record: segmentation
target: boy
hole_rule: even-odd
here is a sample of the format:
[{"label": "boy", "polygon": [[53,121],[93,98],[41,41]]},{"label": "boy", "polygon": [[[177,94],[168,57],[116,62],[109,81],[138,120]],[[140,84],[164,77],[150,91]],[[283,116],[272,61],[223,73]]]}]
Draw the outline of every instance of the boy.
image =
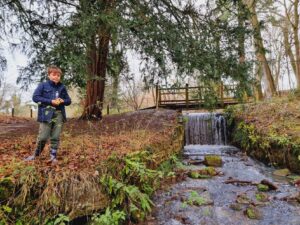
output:
[{"label": "boy", "polygon": [[53,162],[57,161],[56,157],[59,144],[59,139],[63,124],[66,120],[65,106],[71,105],[71,100],[64,85],[60,81],[62,72],[60,68],[54,66],[50,66],[47,71],[49,80],[40,84],[35,91],[32,98],[34,102],[38,103],[38,122],[40,122],[39,131],[37,139],[37,146],[35,151],[33,155],[25,159],[25,160],[29,161],[34,159],[41,154],[49,137],[50,137],[50,161]]}]

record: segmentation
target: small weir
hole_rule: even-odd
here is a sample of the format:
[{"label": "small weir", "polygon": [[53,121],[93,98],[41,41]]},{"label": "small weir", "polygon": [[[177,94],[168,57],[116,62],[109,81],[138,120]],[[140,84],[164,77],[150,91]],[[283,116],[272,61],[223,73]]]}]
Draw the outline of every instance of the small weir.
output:
[{"label": "small weir", "polygon": [[192,113],[187,116],[188,120],[185,127],[185,139],[186,145],[214,145],[212,144],[219,145],[226,145],[227,141],[226,121],[222,114],[208,113]]},{"label": "small weir", "polygon": [[[299,195],[299,189],[290,184],[288,179],[271,175],[274,169],[267,167],[261,163],[256,161],[245,155],[242,151],[235,147],[226,145],[228,141],[227,136],[226,121],[222,114],[212,113],[191,113],[185,115],[187,119],[185,130],[185,136],[186,144],[183,150],[183,158],[184,169],[188,175],[197,172],[213,167],[208,167],[205,160],[207,156],[216,156],[223,161],[218,167],[213,168],[216,173],[212,176],[188,177],[184,180],[171,186],[167,191],[158,192],[154,199],[156,207],[154,211],[154,217],[150,224],[173,225],[179,225],[184,224],[197,225],[201,224],[206,225],[252,225],[256,224],[265,225],[300,225],[300,206],[299,202],[291,200]],[[258,189],[258,185],[266,181],[277,187],[276,189],[263,192]]]}]

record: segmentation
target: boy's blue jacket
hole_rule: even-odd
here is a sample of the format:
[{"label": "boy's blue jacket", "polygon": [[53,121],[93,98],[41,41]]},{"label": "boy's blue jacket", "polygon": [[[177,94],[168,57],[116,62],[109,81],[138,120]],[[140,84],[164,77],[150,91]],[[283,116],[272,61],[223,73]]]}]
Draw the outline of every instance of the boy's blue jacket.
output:
[{"label": "boy's blue jacket", "polygon": [[[61,83],[55,84],[53,81],[49,80],[47,81],[39,84],[35,91],[34,91],[32,99],[34,102],[38,103],[38,116],[37,120],[40,122],[50,122],[52,118],[53,114],[55,110],[61,110],[63,116],[64,122],[66,121],[66,117],[65,106],[67,106],[71,104],[71,100],[64,85]],[[58,97],[64,100],[64,103],[63,103],[56,107],[52,106],[51,101],[55,99],[56,99],[56,92],[58,92]]]}]

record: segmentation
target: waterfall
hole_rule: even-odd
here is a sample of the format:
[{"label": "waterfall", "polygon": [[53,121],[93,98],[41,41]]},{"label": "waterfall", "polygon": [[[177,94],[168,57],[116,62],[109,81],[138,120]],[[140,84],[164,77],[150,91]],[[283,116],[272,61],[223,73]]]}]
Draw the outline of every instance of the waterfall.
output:
[{"label": "waterfall", "polygon": [[186,115],[187,119],[187,122],[185,126],[185,133],[186,145],[226,145],[227,141],[226,128],[226,121],[222,114],[218,113],[190,113]]}]

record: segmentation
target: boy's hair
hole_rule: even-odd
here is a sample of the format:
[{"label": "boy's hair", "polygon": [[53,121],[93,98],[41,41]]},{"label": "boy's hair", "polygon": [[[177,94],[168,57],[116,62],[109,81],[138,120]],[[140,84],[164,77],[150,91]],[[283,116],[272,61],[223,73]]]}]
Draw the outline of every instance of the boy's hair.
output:
[{"label": "boy's hair", "polygon": [[61,75],[62,73],[62,72],[60,68],[56,66],[52,65],[48,67],[47,70],[48,75],[50,75],[51,72],[56,71],[60,73]]}]

